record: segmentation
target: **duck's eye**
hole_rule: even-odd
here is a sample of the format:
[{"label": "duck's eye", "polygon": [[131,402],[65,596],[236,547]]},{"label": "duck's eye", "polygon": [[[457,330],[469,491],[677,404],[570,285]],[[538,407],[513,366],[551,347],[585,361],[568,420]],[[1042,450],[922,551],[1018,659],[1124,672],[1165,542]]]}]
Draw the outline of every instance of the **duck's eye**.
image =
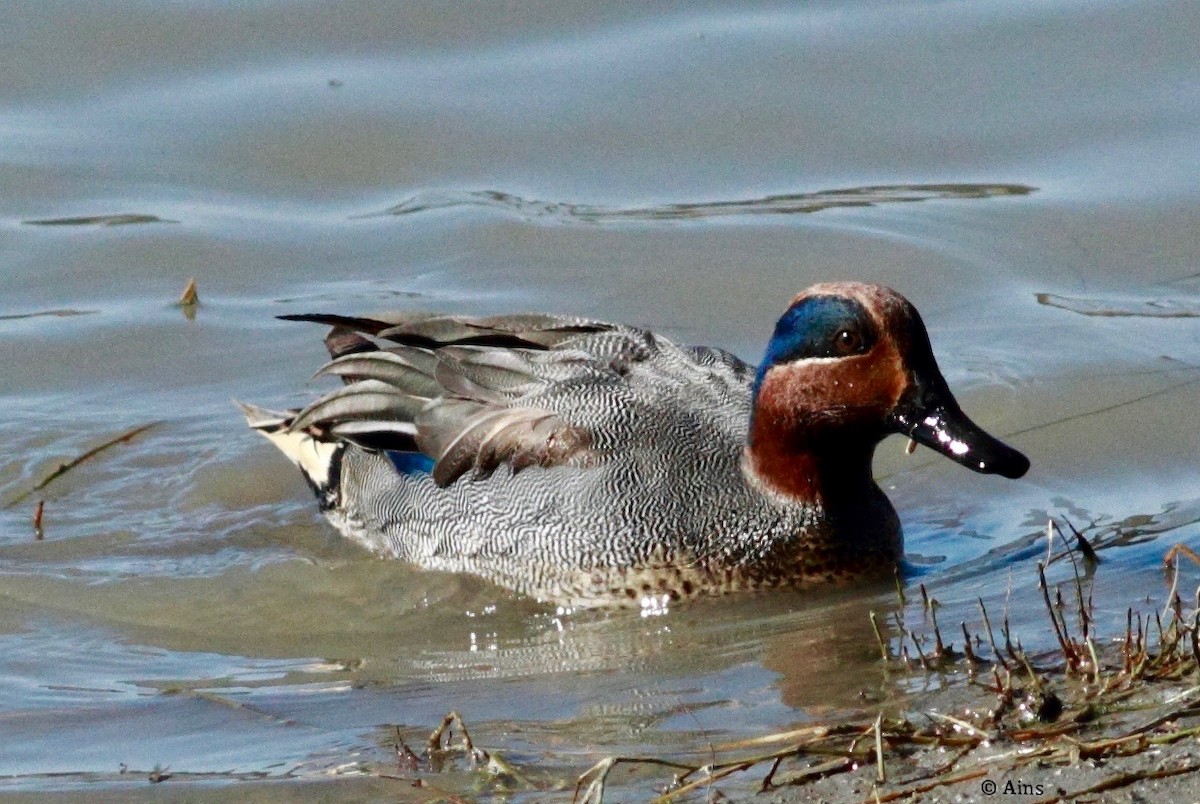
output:
[{"label": "duck's eye", "polygon": [[835,335],[833,344],[835,353],[842,356],[855,354],[863,351],[864,341],[862,337],[856,330],[850,329],[842,329]]}]

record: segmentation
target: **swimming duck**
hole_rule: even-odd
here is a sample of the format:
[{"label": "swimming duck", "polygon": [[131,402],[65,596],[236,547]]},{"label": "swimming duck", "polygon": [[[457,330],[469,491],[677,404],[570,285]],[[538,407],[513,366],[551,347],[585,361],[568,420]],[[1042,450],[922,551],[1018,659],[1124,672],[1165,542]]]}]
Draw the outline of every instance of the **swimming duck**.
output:
[{"label": "swimming duck", "polygon": [[680,345],[642,328],[546,314],[473,317],[403,313],[374,316],[291,315],[280,318],[332,325],[326,344],[333,359],[316,373],[341,378],[343,385],[300,410],[281,413],[243,405],[248,422],[301,468],[328,519],[346,536],[378,553],[437,570],[472,573],[523,593],[567,606],[634,605],[740,590],[825,583],[892,571],[903,552],[898,514],[871,476],[874,447],[889,433],[900,433],[978,472],[1018,478],[1030,467],[1025,456],[989,435],[962,413],[936,363],[922,318],[904,296],[881,286],[849,282],[818,284],[797,295],[778,322],[758,368],[721,349]]}]

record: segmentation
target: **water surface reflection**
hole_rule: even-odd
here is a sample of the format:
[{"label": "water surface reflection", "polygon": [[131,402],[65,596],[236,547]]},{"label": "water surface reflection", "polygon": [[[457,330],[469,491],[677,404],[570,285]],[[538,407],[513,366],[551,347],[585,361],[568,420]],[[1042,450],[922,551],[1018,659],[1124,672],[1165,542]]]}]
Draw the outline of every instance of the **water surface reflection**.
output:
[{"label": "water surface reflection", "polygon": [[[149,421],[163,424],[78,466],[0,515],[0,789],[138,797],[155,764],[175,774],[156,794],[229,796],[186,781],[337,780],[339,797],[404,795],[348,774],[394,769],[396,733],[416,745],[451,707],[461,710],[480,743],[506,754],[549,787],[611,753],[711,754],[713,743],[904,702],[936,676],[883,674],[868,616],[874,610],[890,642],[928,626],[914,583],[939,600],[942,628],[978,627],[978,598],[1008,619],[1030,649],[1053,640],[1032,585],[1049,515],[1067,516],[1099,547],[1097,628],[1123,627],[1126,607],[1160,608],[1169,586],[1160,557],[1174,541],[1197,545],[1200,192],[1192,171],[1200,122],[1199,4],[1185,0],[1148,4],[863,3],[645,8],[584,2],[478,5],[466,16],[435,2],[295,6],[282,15],[274,4],[10,3],[0,8],[0,234],[0,501],[10,502],[75,455]],[[242,426],[231,397],[302,406],[315,392],[296,383],[323,354],[310,329],[274,320],[281,313],[428,309],[467,314],[547,310],[648,325],[682,342],[717,344],[755,362],[786,300],[812,282],[840,278],[885,282],[921,308],[942,368],[972,417],[1029,454],[1035,468],[1019,484],[978,477],[891,439],[880,448],[875,471],[904,519],[911,566],[905,607],[891,587],[707,601],[646,619],[627,612],[567,616],[475,581],[370,558],[342,541],[320,520],[304,482]],[[327,787],[241,785],[238,796],[320,798]],[[202,299],[190,321],[174,303],[192,276]],[[449,766],[439,785],[470,791],[472,771]],[[644,799],[653,785],[633,776],[622,793]],[[1184,565],[1178,586],[1194,589],[1200,571]],[[31,522],[37,501],[45,501],[41,542]],[[1069,579],[1070,567],[1054,563],[1051,583]]]}]

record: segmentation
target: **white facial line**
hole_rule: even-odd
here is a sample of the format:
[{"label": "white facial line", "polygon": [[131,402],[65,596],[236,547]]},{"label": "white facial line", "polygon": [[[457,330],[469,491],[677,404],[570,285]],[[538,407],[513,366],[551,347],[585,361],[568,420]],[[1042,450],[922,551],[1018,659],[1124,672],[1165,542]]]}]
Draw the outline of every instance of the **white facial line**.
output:
[{"label": "white facial line", "polygon": [[778,365],[795,366],[799,366],[811,364],[831,364],[845,359],[851,355],[845,356],[823,357],[811,357],[801,358]]}]

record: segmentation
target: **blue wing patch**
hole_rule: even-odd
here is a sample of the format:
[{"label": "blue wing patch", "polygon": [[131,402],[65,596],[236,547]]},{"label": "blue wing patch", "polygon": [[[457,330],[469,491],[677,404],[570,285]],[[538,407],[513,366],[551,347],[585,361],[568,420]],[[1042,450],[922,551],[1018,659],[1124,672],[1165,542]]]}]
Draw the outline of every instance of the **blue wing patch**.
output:
[{"label": "blue wing patch", "polygon": [[433,458],[418,452],[407,452],[387,450],[385,454],[398,472],[403,475],[422,474],[432,474],[435,462]]}]

